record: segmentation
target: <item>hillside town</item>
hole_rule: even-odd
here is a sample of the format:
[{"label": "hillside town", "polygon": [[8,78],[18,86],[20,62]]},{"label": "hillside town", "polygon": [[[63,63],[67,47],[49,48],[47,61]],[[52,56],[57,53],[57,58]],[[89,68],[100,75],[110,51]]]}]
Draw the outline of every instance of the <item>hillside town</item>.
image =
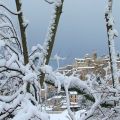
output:
[{"label": "hillside town", "polygon": [[[109,57],[106,55],[99,57],[98,57],[96,52],[95,51],[92,55],[87,54],[82,58],[75,58],[73,62],[73,64],[64,66],[65,67],[61,67],[55,72],[59,72],[63,74],[68,76],[73,75],[80,78],[81,80],[85,81],[87,78],[87,74],[94,74],[99,77],[97,79],[99,82],[99,78],[103,78],[110,75],[110,66]],[[59,93],[57,93],[57,88],[51,85],[48,85],[47,88],[47,93],[44,88],[43,90],[42,88],[42,99],[44,102],[43,109],[47,110],[47,112],[51,113],[62,112],[67,109],[67,105],[65,92],[63,91],[62,91]],[[80,109],[83,109],[81,108],[86,106],[84,106],[84,102],[87,100],[85,98],[75,91],[70,91],[69,93],[71,109],[74,111],[76,111]],[[120,58],[118,54],[117,57],[117,67],[120,68]],[[111,78],[109,81],[108,79],[109,84],[112,84]],[[82,102],[82,107],[81,104],[78,103]]]}]

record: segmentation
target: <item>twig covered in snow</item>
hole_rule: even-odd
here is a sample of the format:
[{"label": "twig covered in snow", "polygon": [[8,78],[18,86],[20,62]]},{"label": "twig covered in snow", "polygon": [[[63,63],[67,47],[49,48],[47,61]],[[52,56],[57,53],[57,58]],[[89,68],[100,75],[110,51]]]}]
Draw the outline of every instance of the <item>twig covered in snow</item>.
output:
[{"label": "twig covered in snow", "polygon": [[54,2],[55,1],[44,0],[46,2],[50,4],[53,4]]},{"label": "twig covered in snow", "polygon": [[2,3],[0,1],[0,7],[2,7],[12,14],[14,15],[18,15],[22,12],[21,11],[15,12],[12,11],[8,8]]},{"label": "twig covered in snow", "polygon": [[1,25],[0,34],[0,39],[5,41],[9,40],[9,44],[12,44],[10,43],[14,44],[13,43],[16,44],[17,44],[17,46],[20,52],[22,53],[22,50],[20,42],[18,37],[14,26],[11,20],[6,13],[5,13],[1,11],[0,14],[0,27]]}]

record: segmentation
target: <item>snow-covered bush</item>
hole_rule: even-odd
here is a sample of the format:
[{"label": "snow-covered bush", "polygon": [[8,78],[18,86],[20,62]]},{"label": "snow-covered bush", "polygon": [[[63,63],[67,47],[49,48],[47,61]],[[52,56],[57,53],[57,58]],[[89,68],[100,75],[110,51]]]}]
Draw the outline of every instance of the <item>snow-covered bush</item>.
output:
[{"label": "snow-covered bush", "polygon": [[[9,119],[17,120],[21,120],[22,119],[26,120],[33,119],[44,120],[49,119],[49,117],[46,113],[42,113],[41,111],[40,100],[40,89],[41,89],[40,85],[38,81],[38,75],[34,69],[33,70],[32,64],[29,63],[25,65],[24,63],[24,59],[22,51],[22,47],[20,41],[18,37],[11,19],[6,13],[1,12],[0,15],[0,120],[11,120]],[[27,92],[27,86],[28,82],[30,85],[30,93]]]}]

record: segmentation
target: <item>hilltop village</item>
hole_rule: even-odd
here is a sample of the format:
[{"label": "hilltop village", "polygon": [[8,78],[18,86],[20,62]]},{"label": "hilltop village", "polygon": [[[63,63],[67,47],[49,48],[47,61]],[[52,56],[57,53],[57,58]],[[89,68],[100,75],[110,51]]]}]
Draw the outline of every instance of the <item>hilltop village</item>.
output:
[{"label": "hilltop village", "polygon": [[[95,74],[97,77],[98,82],[100,77],[103,78],[110,75],[110,66],[109,57],[107,56],[108,55],[99,57],[98,58],[97,53],[94,53],[91,55],[86,54],[83,58],[75,58],[73,64],[64,66],[65,67],[61,67],[56,71],[68,76],[73,75],[78,77],[82,80],[85,81],[87,78],[87,74]],[[42,99],[44,102],[43,108],[49,112],[53,112],[51,113],[57,112],[61,112],[68,108],[67,107],[66,96],[64,91],[62,91],[59,93],[57,93],[57,88],[53,87],[52,85],[48,85],[47,90],[47,92],[45,92],[45,89],[42,89]],[[81,109],[83,107],[85,107],[84,104],[85,101],[87,101],[85,98],[75,91],[70,91],[69,93],[71,109],[74,111]],[[117,57],[117,67],[120,68],[120,58],[118,54]],[[112,84],[112,80],[108,77],[109,81],[108,79],[109,84]],[[82,102],[82,104],[79,103]],[[90,102],[89,103],[90,105]],[[80,106],[81,105],[83,106]]]}]

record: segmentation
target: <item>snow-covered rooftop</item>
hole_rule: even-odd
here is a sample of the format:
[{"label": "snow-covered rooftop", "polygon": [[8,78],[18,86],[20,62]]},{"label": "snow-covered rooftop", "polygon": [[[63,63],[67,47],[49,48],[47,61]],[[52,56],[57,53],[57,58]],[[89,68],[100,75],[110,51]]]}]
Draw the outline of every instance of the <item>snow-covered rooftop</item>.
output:
[{"label": "snow-covered rooftop", "polygon": [[71,92],[69,93],[74,95],[75,94],[76,96],[77,92],[75,91],[69,91]]}]

